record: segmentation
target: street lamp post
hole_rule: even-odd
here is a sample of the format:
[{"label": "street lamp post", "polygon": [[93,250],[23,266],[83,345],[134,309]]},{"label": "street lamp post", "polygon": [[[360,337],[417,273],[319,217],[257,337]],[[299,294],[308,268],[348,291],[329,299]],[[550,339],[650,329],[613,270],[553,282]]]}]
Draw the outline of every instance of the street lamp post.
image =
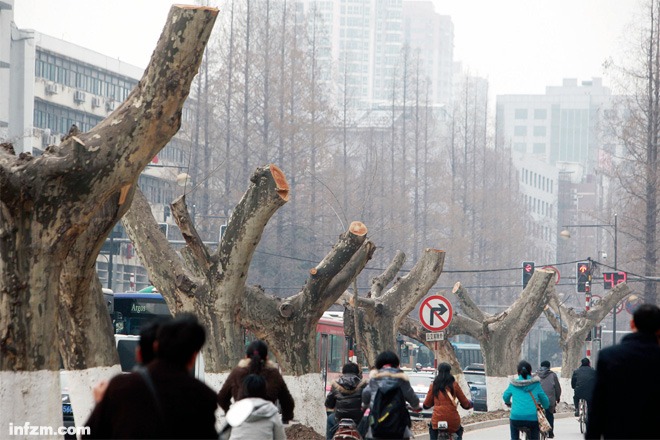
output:
[{"label": "street lamp post", "polygon": [[[564,230],[560,231],[560,236],[565,239],[569,239],[571,236],[567,228],[585,228],[596,227],[605,228],[612,227],[614,232],[613,238],[614,242],[614,272],[618,271],[617,250],[618,252],[618,219],[617,214],[614,214],[614,224],[600,224],[578,225],[563,225]],[[613,327],[612,334],[612,338],[613,345],[616,344],[616,313],[617,306],[615,303],[612,313],[612,323]]]}]

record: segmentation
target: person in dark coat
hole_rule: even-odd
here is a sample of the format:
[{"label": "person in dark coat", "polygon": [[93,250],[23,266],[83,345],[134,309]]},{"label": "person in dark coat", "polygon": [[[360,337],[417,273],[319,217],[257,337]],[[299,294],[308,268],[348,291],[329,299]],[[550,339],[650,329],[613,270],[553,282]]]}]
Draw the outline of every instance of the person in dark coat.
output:
[{"label": "person in dark coat", "polygon": [[205,342],[205,332],[194,316],[185,314],[163,325],[158,329],[156,357],[146,368],[145,375],[139,372],[115,376],[110,382],[101,400],[95,407],[86,424],[90,432],[82,438],[99,439],[138,439],[151,438],[174,439],[217,439],[215,424],[216,396],[214,391],[190,374],[199,351]]},{"label": "person in dark coat", "polygon": [[231,404],[231,400],[238,401],[243,397],[241,393],[244,379],[248,374],[257,374],[263,376],[266,381],[266,399],[277,405],[278,400],[282,413],[282,422],[286,424],[293,419],[295,404],[286,384],[278,369],[277,365],[268,360],[268,347],[266,343],[260,340],[256,340],[249,344],[246,350],[246,358],[241,360],[237,366],[232,370],[223,385],[217,396],[218,405],[227,413]]},{"label": "person in dark coat", "polygon": [[[396,386],[400,387],[405,400],[410,406],[413,412],[421,412],[422,409],[420,400],[413,389],[406,374],[399,367],[400,361],[397,355],[391,351],[384,351],[377,356],[375,364],[375,370],[371,370],[368,384],[364,389],[362,393],[362,408],[371,410],[374,406],[374,401],[379,389],[392,388]],[[410,425],[405,427],[404,438],[414,438]],[[365,439],[379,440],[371,434],[371,427],[369,427]]]},{"label": "person in dark coat", "polygon": [[[331,384],[331,389],[325,400],[326,409],[332,411],[327,417],[326,436],[326,440],[331,440],[337,430],[339,421],[343,419],[352,419],[358,427],[363,417],[363,412],[361,408],[361,398],[362,392],[367,383],[362,380],[361,370],[357,364],[350,362],[343,366],[341,376]],[[365,428],[361,434],[363,435],[367,432]]]},{"label": "person in dark coat", "polygon": [[633,332],[623,337],[620,344],[603,349],[599,355],[597,366],[597,375],[592,404],[588,409],[586,439],[658,439],[660,435],[658,420],[660,413],[660,330],[660,307],[650,304],[642,304],[637,309],[630,324]]},{"label": "person in dark coat", "polygon": [[556,411],[556,404],[560,401],[561,393],[561,387],[557,375],[550,369],[551,363],[548,360],[541,362],[540,369],[536,372],[541,382],[541,387],[546,394],[549,400],[549,407],[544,411],[552,429],[548,434],[548,438],[554,438],[554,414]]},{"label": "person in dark coat", "polygon": [[591,367],[589,359],[585,357],[581,361],[581,366],[573,372],[571,380],[571,386],[574,390],[574,397],[573,397],[575,409],[575,417],[579,416],[579,400],[584,399],[587,403],[587,407],[591,406],[594,384],[595,386],[596,371]]}]

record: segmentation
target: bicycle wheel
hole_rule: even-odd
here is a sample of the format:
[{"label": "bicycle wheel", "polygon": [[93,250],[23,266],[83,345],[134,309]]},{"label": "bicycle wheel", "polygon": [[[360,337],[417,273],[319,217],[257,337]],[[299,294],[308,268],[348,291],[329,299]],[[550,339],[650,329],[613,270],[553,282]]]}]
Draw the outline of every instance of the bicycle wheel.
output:
[{"label": "bicycle wheel", "polygon": [[579,403],[579,416],[580,430],[582,434],[586,431],[587,415],[587,405],[586,400],[582,399],[581,399]]}]

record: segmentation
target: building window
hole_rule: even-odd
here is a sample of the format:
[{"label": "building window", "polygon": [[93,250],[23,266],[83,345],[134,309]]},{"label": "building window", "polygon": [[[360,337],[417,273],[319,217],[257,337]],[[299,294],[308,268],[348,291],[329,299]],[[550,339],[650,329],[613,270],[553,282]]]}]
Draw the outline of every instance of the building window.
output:
[{"label": "building window", "polygon": [[528,117],[528,110],[526,109],[515,109],[514,114],[514,118],[517,119],[527,119]]},{"label": "building window", "polygon": [[542,137],[546,136],[546,127],[544,126],[534,126],[533,132],[535,137]]},{"label": "building window", "polygon": [[525,126],[515,126],[514,129],[514,135],[517,136],[526,136],[527,134],[527,127]]},{"label": "building window", "polygon": [[534,119],[537,120],[543,120],[547,119],[547,110],[545,109],[535,109],[534,112]]},{"label": "building window", "polygon": [[524,153],[526,152],[526,144],[524,143],[514,143],[513,147],[514,151]]}]

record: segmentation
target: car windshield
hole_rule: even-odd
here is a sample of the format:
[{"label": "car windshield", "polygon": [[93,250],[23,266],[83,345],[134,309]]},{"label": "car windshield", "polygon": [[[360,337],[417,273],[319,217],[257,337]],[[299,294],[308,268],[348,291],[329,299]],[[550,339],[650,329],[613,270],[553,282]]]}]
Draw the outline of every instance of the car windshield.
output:
[{"label": "car windshield", "polygon": [[484,384],[486,383],[486,379],[484,374],[465,372],[464,374],[467,382]]}]

